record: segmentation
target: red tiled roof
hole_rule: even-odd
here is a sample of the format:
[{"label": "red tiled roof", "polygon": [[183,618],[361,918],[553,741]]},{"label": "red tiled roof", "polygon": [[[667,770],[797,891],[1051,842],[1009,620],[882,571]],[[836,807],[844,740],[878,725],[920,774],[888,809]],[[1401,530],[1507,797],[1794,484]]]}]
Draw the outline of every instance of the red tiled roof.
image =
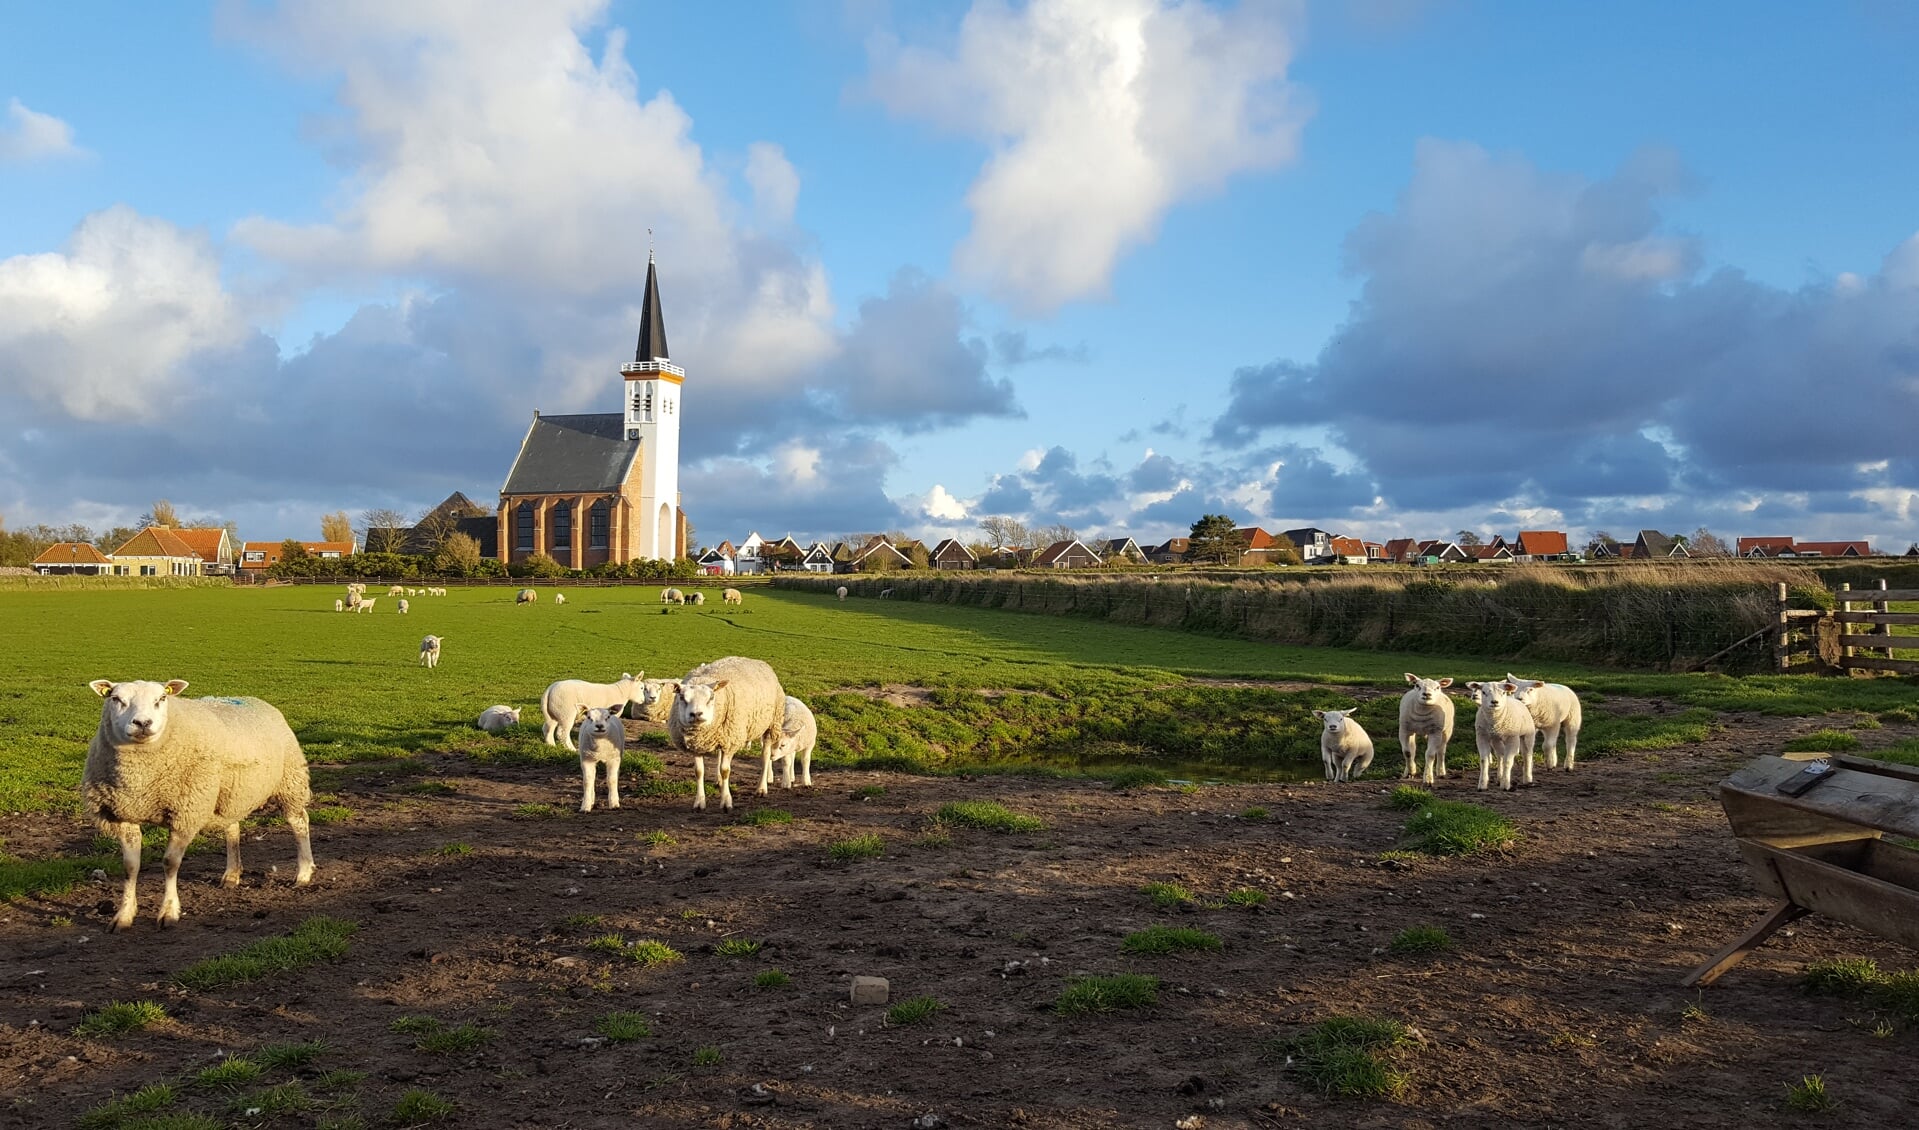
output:
[{"label": "red tiled roof", "polygon": [[1480,546],[1461,547],[1466,554],[1476,560],[1491,560],[1512,556],[1510,549],[1502,545],[1478,545]]},{"label": "red tiled roof", "polygon": [[[240,568],[256,570],[267,568],[277,563],[283,555],[283,542],[249,541],[242,545]],[[310,555],[335,554],[344,557],[354,554],[353,542],[300,541],[302,545]],[[259,553],[264,555],[263,560],[249,561],[248,554]]]},{"label": "red tiled roof", "polygon": [[1796,543],[1795,550],[1801,554],[1816,553],[1825,557],[1844,556],[1850,550],[1855,556],[1870,556],[1870,547],[1866,541],[1804,541]]},{"label": "red tiled roof", "polygon": [[1076,540],[1066,540],[1053,543],[1037,554],[1033,560],[1033,564],[1044,566],[1053,564],[1069,553],[1073,547],[1078,546],[1081,551],[1096,560],[1098,559],[1096,554]]},{"label": "red tiled roof", "polygon": [[1257,550],[1271,548],[1274,542],[1273,536],[1259,527],[1240,528],[1236,531],[1244,540],[1246,549]]},{"label": "red tiled roof", "polygon": [[1339,556],[1365,556],[1365,543],[1360,538],[1335,536],[1329,542],[1332,552]]},{"label": "red tiled roof", "polygon": [[164,527],[149,527],[136,534],[113,552],[112,557],[142,557],[198,558],[198,554],[172,530]]},{"label": "red tiled roof", "polygon": [[1384,555],[1390,560],[1401,560],[1409,556],[1418,549],[1418,543],[1416,539],[1408,538],[1398,538],[1387,541],[1384,545]]},{"label": "red tiled roof", "polygon": [[88,543],[58,542],[49,547],[31,561],[33,565],[78,565],[82,564],[99,565],[110,564],[109,559],[96,547]]},{"label": "red tiled roof", "polygon": [[1568,535],[1560,531],[1522,531],[1518,535],[1519,552],[1525,555],[1536,556],[1553,556],[1569,553]]},{"label": "red tiled roof", "polygon": [[1736,550],[1739,556],[1748,556],[1752,550],[1758,549],[1766,556],[1774,556],[1794,550],[1794,538],[1788,537],[1764,536],[1766,537],[1742,537],[1737,539]]},{"label": "red tiled roof", "polygon": [[227,531],[221,527],[175,529],[173,532],[199,556],[207,563],[219,564],[223,561],[220,555],[221,542]]}]

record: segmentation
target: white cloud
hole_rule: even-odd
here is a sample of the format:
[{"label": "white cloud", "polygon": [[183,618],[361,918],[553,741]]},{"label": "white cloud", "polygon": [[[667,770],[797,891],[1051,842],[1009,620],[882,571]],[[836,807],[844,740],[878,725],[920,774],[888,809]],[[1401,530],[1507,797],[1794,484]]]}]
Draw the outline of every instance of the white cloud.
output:
[{"label": "white cloud", "polygon": [[950,494],[942,484],[935,484],[922,501],[920,508],[922,515],[930,520],[961,521],[967,517],[967,507],[963,502]]},{"label": "white cloud", "polygon": [[219,259],[206,240],[121,205],[86,217],[69,240],[68,250],[0,259],[0,390],[81,419],[141,421],[171,414],[173,396],[184,384],[182,364],[202,351],[237,346],[253,333],[221,283]]},{"label": "white cloud", "polygon": [[9,99],[5,124],[0,126],[0,162],[22,162],[80,155],[85,151],[74,145],[72,127],[60,118],[30,109],[16,97]]},{"label": "white cloud", "polygon": [[984,138],[995,150],[967,196],[975,224],[955,254],[957,267],[1029,310],[1050,310],[1068,301],[1103,294],[1120,255],[1151,238],[1167,209],[1242,172],[1277,167],[1294,158],[1307,111],[1298,89],[1285,81],[1299,9],[1293,4],[1249,3],[1224,11],[1202,3],[1166,3],[1159,0],[1039,0],[1018,11],[994,0],[979,0],[963,20],[952,55],[877,37],[870,89],[890,111]]},{"label": "white cloud", "polygon": [[819,465],[822,453],[818,448],[808,446],[798,441],[791,441],[780,446],[774,453],[773,466],[778,475],[789,482],[804,485],[815,483],[819,475]]},{"label": "white cloud", "polygon": [[755,211],[763,221],[778,226],[793,221],[800,185],[799,176],[784,154],[782,147],[768,142],[755,142],[748,147],[745,178],[753,193]]}]

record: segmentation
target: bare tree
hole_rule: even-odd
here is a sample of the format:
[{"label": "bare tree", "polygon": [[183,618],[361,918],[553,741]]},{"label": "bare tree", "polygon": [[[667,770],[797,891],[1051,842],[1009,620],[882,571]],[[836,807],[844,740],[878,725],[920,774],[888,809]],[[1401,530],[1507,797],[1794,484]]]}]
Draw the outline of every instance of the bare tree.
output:
[{"label": "bare tree", "polygon": [[1033,543],[1036,547],[1042,547],[1059,542],[1077,540],[1077,532],[1075,528],[1062,522],[1036,528],[1032,531]]},{"label": "bare tree", "polygon": [[1481,538],[1474,530],[1462,530],[1457,532],[1454,539],[1455,543],[1462,547],[1476,547],[1483,544]]},{"label": "bare tree", "polygon": [[978,527],[989,543],[996,547],[1030,548],[1035,544],[1035,534],[1020,520],[1007,516],[988,516],[979,520]]},{"label": "bare tree", "polygon": [[428,555],[437,554],[449,537],[458,532],[459,516],[449,510],[430,508],[421,513],[414,523],[413,547]]},{"label": "bare tree", "polygon": [[387,553],[400,552],[404,547],[405,537],[404,526],[407,518],[399,511],[388,508],[377,508],[364,511],[360,517],[361,532],[361,543],[367,553]]},{"label": "bare tree", "polygon": [[337,543],[348,543],[354,540],[353,526],[345,510],[321,515],[320,521],[321,541]]},{"label": "bare tree", "polygon": [[1732,550],[1723,539],[1702,525],[1691,535],[1685,539],[1685,545],[1693,557],[1728,557],[1732,555]]}]

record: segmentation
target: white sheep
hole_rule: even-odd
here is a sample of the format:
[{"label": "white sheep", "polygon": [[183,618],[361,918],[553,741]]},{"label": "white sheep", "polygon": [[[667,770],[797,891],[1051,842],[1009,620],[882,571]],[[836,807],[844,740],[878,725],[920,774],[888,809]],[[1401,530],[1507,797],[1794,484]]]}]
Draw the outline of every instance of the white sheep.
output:
[{"label": "white sheep", "polygon": [[364,598],[355,608],[356,613],[372,614],[376,603],[379,598]]},{"label": "white sheep", "polygon": [[790,695],[785,698],[785,709],[779,741],[771,751],[764,755],[762,777],[757,791],[759,795],[767,795],[773,763],[784,761],[782,788],[793,788],[795,761],[801,766],[801,784],[811,788],[810,762],[817,740],[817,723],[812,711],[800,700]]},{"label": "white sheep", "polygon": [[405,595],[405,587],[400,585],[393,585],[389,587],[386,595],[390,597],[396,597]]},{"label": "white sheep", "polygon": [[893,595],[893,589],[889,587],[881,590],[878,595],[878,599],[890,599]]},{"label": "white sheep", "polygon": [[677,594],[677,590],[669,587],[661,590],[660,597],[662,605],[674,603],[674,599]]},{"label": "white sheep", "polygon": [[399,599],[397,606],[397,612],[400,614],[408,614],[410,607],[409,601],[406,599]]},{"label": "white sheep", "polygon": [[414,588],[407,588],[404,595],[408,597],[417,597],[420,593]]},{"label": "white sheep", "polygon": [[333,608],[336,613],[343,612],[345,607],[344,601],[342,599],[336,598],[333,603]]},{"label": "white sheep", "polygon": [[591,812],[594,806],[595,780],[598,768],[604,765],[606,772],[607,808],[620,808],[619,777],[625,739],[624,728],[616,708],[584,708],[576,732],[582,778],[581,812]]},{"label": "white sheep", "polygon": [[521,708],[497,704],[488,708],[479,715],[475,724],[477,728],[490,733],[502,733],[519,725],[520,721]]},{"label": "white sheep", "polygon": [[515,604],[529,604],[537,602],[537,591],[530,588],[519,590],[516,595]]},{"label": "white sheep", "polygon": [[1574,770],[1578,737],[1583,724],[1583,707],[1576,693],[1565,685],[1522,679],[1508,673],[1507,680],[1518,687],[1518,696],[1534,719],[1538,732],[1534,745],[1535,753],[1542,744],[1548,769],[1559,769],[1557,750],[1560,737],[1564,735],[1565,757],[1564,770]]},{"label": "white sheep", "polygon": [[568,602],[564,593],[555,593],[554,602],[557,605],[563,605]]},{"label": "white sheep", "polygon": [[1425,748],[1424,784],[1434,785],[1436,768],[1438,777],[1448,776],[1444,757],[1455,726],[1455,704],[1444,691],[1454,682],[1451,678],[1423,679],[1409,672],[1404,675],[1411,688],[1401,697],[1399,709],[1399,742],[1404,758],[1403,779],[1418,775],[1418,745],[1423,741]]},{"label": "white sheep", "polygon": [[1357,709],[1343,710],[1316,710],[1312,712],[1323,722],[1320,745],[1326,778],[1334,782],[1346,782],[1366,771],[1374,757],[1374,748],[1369,735],[1352,716]]},{"label": "white sheep", "polygon": [[1466,687],[1476,695],[1478,707],[1475,723],[1475,735],[1479,758],[1480,779],[1479,788],[1482,792],[1489,788],[1489,774],[1493,759],[1497,758],[1500,765],[1500,789],[1509,791],[1513,788],[1512,775],[1514,758],[1524,755],[1525,761],[1523,779],[1529,785],[1533,783],[1532,746],[1536,736],[1536,725],[1528,709],[1516,696],[1519,687],[1509,682],[1469,682]]},{"label": "white sheep", "polygon": [[420,664],[428,668],[436,668],[441,655],[443,637],[435,635],[426,635],[420,644],[419,657]]},{"label": "white sheep", "polygon": [[722,597],[725,604],[737,605],[743,604],[743,595],[738,589],[732,588],[727,588],[723,590]]},{"label": "white sheep", "polygon": [[641,697],[634,703],[634,714],[640,719],[662,725],[666,724],[677,698],[677,684],[669,680],[642,680]]},{"label": "white sheep", "polygon": [[690,603],[696,606],[704,605],[705,597],[703,592],[695,591],[688,599]]},{"label": "white sheep", "polygon": [[843,603],[847,596],[849,591],[847,587],[843,585],[836,588],[836,594],[839,601]]},{"label": "white sheep", "polygon": [[716,756],[721,810],[731,811],[730,773],[733,755],[757,739],[766,757],[781,739],[786,696],[773,669],[762,661],[740,657],[727,657],[696,668],[674,686],[677,700],[668,720],[668,735],[676,748],[692,754],[697,778],[695,810],[705,809],[705,757],[710,754]]},{"label": "white sheep", "polygon": [[559,680],[549,685],[542,697],[543,721],[543,739],[547,745],[561,744],[570,751],[578,751],[571,741],[569,732],[583,708],[622,708],[631,703],[639,703],[642,693],[642,674],[623,674],[616,682],[597,684],[575,679]]},{"label": "white sheep", "polygon": [[88,750],[81,790],[84,809],[102,833],[118,841],[126,874],[113,929],[130,929],[136,912],[143,824],[165,824],[170,832],[165,857],[165,892],[156,919],[167,927],[179,921],[178,870],[189,843],[206,827],[223,826],[228,854],[222,885],[236,887],[242,878],[239,851],[241,821],[269,802],[277,803],[297,843],[296,885],[308,885],[314,872],[306,808],[311,798],[307,766],[297,739],[278,709],[256,698],[177,698],[188,685],[185,680],[115,682],[101,678],[88,685],[105,700],[97,730]]}]

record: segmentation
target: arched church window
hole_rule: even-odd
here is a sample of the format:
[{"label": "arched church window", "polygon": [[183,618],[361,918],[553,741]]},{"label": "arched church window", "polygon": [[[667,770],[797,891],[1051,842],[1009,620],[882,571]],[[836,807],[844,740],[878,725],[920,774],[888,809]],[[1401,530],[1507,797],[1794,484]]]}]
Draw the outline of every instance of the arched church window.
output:
[{"label": "arched church window", "polygon": [[608,548],[609,540],[609,527],[610,507],[607,500],[602,499],[595,502],[589,512],[589,548],[600,549]]},{"label": "arched church window", "polygon": [[522,502],[516,512],[516,529],[515,544],[517,549],[530,552],[534,549],[534,533],[535,529],[534,508],[530,502]]},{"label": "arched church window", "polygon": [[570,504],[563,501],[555,504],[553,508],[553,548],[558,549],[570,549],[572,545],[573,517]]}]

